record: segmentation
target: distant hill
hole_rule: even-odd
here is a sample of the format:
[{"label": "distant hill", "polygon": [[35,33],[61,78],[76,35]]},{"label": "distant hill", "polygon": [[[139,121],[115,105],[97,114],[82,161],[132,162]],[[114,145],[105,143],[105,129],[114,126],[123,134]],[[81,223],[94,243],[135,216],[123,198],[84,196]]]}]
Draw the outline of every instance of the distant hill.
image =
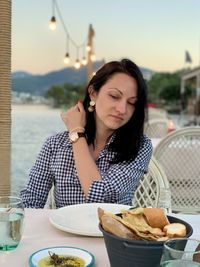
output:
[{"label": "distant hill", "polygon": [[[72,67],[65,68],[57,71],[53,71],[43,75],[33,75],[27,72],[23,71],[12,72],[12,90],[16,92],[21,92],[30,93],[34,95],[44,95],[48,89],[49,90],[51,86],[56,85],[63,85],[64,83],[75,84],[73,85],[80,84],[86,84],[87,80],[87,68],[84,66],[77,70]],[[146,68],[140,68],[143,73],[144,77],[149,78],[155,72]],[[93,65],[93,69],[96,70],[104,64],[104,60],[100,61],[96,61]]]}]

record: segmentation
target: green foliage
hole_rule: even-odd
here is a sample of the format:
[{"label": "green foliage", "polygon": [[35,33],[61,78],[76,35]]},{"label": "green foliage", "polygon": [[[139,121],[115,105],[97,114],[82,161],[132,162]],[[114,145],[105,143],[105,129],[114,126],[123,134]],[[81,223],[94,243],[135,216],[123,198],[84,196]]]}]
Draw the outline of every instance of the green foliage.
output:
[{"label": "green foliage", "polygon": [[[178,72],[170,73],[155,73],[152,77],[148,82],[148,86],[149,92],[148,94],[149,98],[149,102],[155,103],[159,105],[161,102],[164,103],[168,104],[173,103],[180,102],[181,96],[180,92],[181,82],[181,77],[182,71],[176,71]],[[191,85],[187,85],[186,89],[186,93],[185,96],[187,97],[192,94],[191,93],[191,89],[192,91]]]},{"label": "green foliage", "polygon": [[53,86],[47,91],[46,96],[48,98],[52,99],[53,101],[54,107],[58,107],[62,106],[67,107],[75,104],[78,100],[78,99],[82,99],[84,95],[84,87],[83,85],[79,85],[67,84],[67,83],[62,86]]}]

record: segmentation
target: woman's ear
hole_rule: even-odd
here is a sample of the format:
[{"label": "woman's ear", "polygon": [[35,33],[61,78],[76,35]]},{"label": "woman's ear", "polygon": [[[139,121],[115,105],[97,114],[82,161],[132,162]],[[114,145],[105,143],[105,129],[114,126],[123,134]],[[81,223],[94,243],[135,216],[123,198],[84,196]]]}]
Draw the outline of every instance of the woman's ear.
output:
[{"label": "woman's ear", "polygon": [[96,96],[96,92],[91,84],[88,89],[88,92],[91,100],[93,100]]}]

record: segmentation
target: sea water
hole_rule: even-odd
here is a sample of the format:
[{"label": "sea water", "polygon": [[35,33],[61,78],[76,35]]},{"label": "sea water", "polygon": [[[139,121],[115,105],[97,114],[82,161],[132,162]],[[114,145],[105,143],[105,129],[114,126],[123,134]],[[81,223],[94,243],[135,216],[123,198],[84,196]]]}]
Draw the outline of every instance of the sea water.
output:
[{"label": "sea water", "polygon": [[171,260],[164,262],[159,266],[164,267],[200,267],[200,263],[195,262],[186,260]]},{"label": "sea water", "polygon": [[0,211],[0,251],[3,250],[3,251],[10,250],[11,250],[17,247],[21,239],[22,235],[23,227],[23,223],[24,215],[19,213],[15,213],[3,212]]}]

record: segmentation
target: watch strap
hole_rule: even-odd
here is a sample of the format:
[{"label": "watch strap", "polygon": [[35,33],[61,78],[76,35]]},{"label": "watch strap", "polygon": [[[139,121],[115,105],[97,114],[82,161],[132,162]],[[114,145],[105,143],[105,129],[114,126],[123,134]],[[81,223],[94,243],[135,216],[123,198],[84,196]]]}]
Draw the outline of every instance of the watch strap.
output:
[{"label": "watch strap", "polygon": [[73,143],[77,142],[79,138],[84,137],[85,137],[85,136],[84,132],[72,132],[72,134],[71,132],[69,136],[71,143]]}]

